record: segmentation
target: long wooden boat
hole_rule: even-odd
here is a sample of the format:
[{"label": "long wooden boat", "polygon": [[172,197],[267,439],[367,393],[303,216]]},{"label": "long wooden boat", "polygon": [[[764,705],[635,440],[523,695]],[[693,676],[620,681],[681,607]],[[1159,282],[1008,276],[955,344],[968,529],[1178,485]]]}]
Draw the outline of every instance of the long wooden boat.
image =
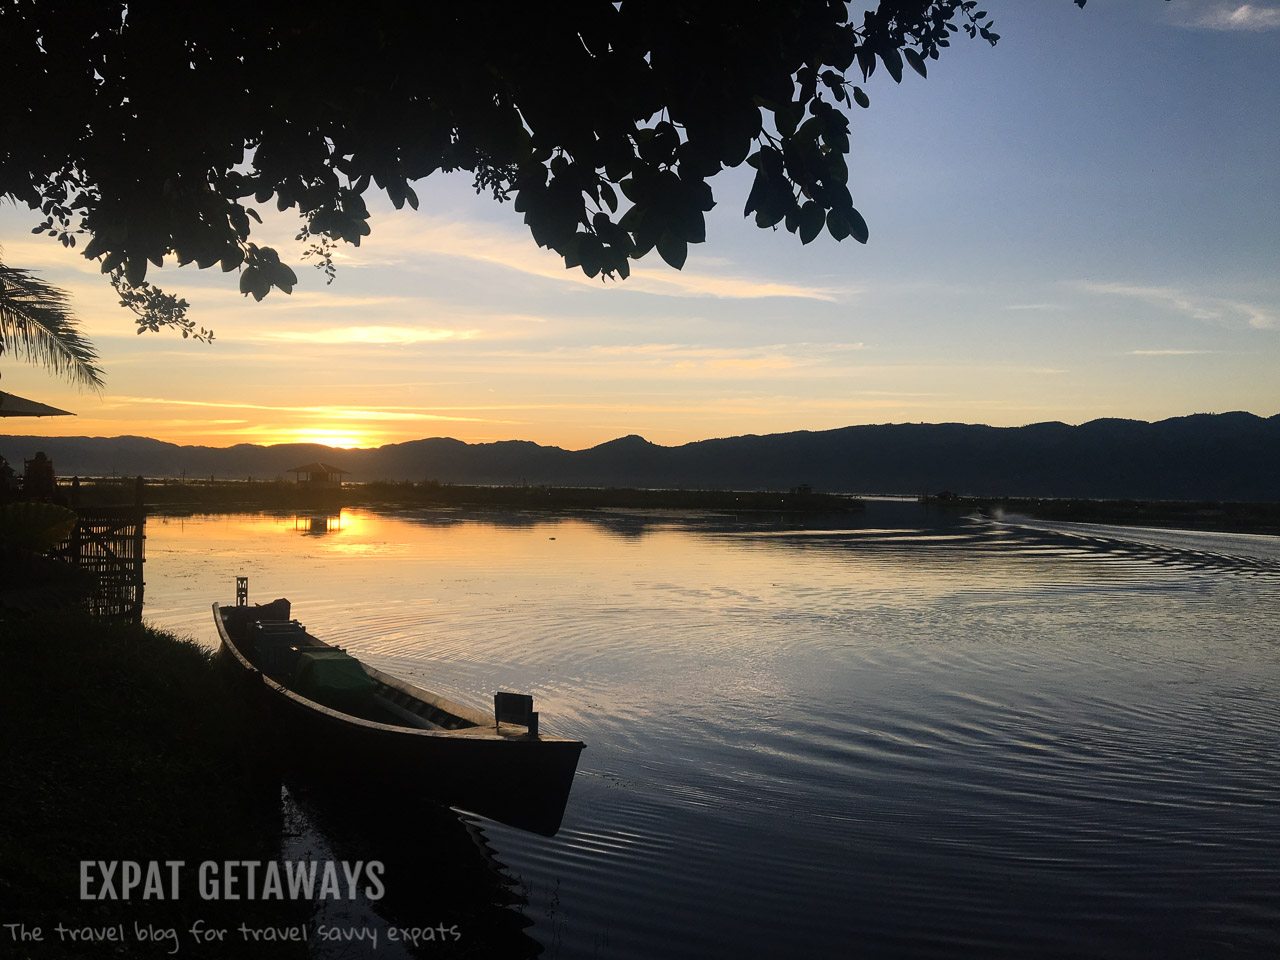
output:
[{"label": "long wooden boat", "polygon": [[249,606],[246,578],[238,578],[236,605],[213,604],[213,612],[225,656],[259,708],[287,762],[325,787],[376,798],[390,791],[398,801],[427,801],[458,808],[550,837],[560,826],[583,742],[541,735],[530,696],[496,693],[494,716],[459,704],[376,669],[310,634],[292,615],[288,599]]}]

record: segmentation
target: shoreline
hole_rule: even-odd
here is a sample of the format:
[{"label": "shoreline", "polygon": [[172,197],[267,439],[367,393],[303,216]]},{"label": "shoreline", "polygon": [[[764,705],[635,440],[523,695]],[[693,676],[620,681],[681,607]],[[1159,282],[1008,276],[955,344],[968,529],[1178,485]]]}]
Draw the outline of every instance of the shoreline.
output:
[{"label": "shoreline", "polygon": [[[548,511],[607,508],[714,510],[731,512],[840,513],[863,510],[866,502],[851,495],[816,492],[803,486],[783,491],[760,490],[756,491],[528,486],[499,486],[377,481],[336,486],[298,484],[284,481],[178,481],[145,481],[141,489],[142,504],[149,508],[281,508],[311,510],[380,506],[429,507],[486,507]],[[74,506],[112,506],[136,503],[139,495],[136,478],[117,480],[96,479],[79,481],[74,488],[63,482],[58,488]]]},{"label": "shoreline", "polygon": [[[93,478],[71,484],[63,480],[58,487],[59,497],[74,506],[108,507],[139,503],[152,511],[230,512],[284,510],[333,513],[345,508],[389,508],[452,507],[549,512],[607,509],[710,511],[737,514],[837,515],[863,512],[874,495],[816,492],[807,487],[754,491],[445,484],[434,481],[373,481],[359,484],[311,485],[278,480],[149,480],[139,486],[137,478]],[[1280,502],[974,496],[945,493],[913,497],[925,507],[949,512],[1016,513],[1040,520],[1280,535]]]}]

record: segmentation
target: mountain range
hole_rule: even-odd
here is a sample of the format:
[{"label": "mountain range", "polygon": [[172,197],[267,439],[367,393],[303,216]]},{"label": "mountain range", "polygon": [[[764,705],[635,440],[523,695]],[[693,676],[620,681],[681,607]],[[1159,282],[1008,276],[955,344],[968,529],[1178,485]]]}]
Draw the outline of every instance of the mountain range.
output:
[{"label": "mountain range", "polygon": [[1194,415],[1151,422],[1103,418],[1075,426],[1053,421],[1009,428],[956,423],[859,425],[830,430],[718,438],[666,448],[631,435],[577,451],[523,441],[470,444],[450,438],[423,439],[366,449],[337,449],[317,444],[237,445],[225,448],[185,446],[130,435],[111,438],[0,436],[0,452],[16,466],[40,449],[52,459],[60,476],[216,477],[229,479],[289,477],[291,468],[318,460],[348,471],[348,480],[434,480],[447,483],[758,490],[810,485],[815,491],[912,494],[950,491],[963,495],[988,496],[1280,501],[1280,414],[1267,418],[1238,412]]}]

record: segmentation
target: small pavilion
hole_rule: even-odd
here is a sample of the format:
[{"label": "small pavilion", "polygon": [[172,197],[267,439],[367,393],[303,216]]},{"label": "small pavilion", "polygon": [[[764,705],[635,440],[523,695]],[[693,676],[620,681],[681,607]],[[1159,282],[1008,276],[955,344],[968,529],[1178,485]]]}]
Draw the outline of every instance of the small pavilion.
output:
[{"label": "small pavilion", "polygon": [[342,482],[341,478],[350,473],[335,466],[317,461],[291,469],[287,472],[295,474],[296,482],[301,485],[316,487],[335,486],[340,486]]}]

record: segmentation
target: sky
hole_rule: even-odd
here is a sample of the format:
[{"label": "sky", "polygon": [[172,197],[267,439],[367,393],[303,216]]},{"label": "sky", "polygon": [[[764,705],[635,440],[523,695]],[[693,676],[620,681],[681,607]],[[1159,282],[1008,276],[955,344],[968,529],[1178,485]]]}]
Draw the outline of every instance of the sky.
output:
[{"label": "sky", "polygon": [[168,266],[147,279],[191,301],[191,319],[216,333],[207,346],[167,332],[140,335],[95,264],[30,231],[42,217],[24,207],[0,206],[0,255],[66,290],[107,374],[105,391],[80,391],[8,352],[0,358],[0,388],[75,412],[76,416],[6,421],[6,434],[150,437],[181,444],[314,442],[365,447],[441,435],[472,442],[518,439],[577,450],[633,433],[667,446],[708,438],[896,422],[968,422],[1004,426],[1115,417],[1149,420],[1207,412],[1280,412],[1280,4],[1208,0],[1093,0],[1081,11],[1069,0],[988,0],[999,45],[956,39],[924,80],[908,70],[899,86],[881,69],[864,85],[872,104],[851,118],[850,189],[872,232],[868,246],[823,235],[806,247],[784,230],[761,230],[741,215],[753,172],[746,165],[712,180],[718,205],[680,273],[650,253],[624,282],[592,281],[534,243],[513,207],[474,194],[469,177],[436,175],[418,184],[419,212],[372,201],[372,235],[358,248],[342,246],[334,283],[301,262],[296,216],[269,217],[255,242],[272,242],[301,278],[291,297],[274,290],[261,304],[239,295],[235,275]]}]

